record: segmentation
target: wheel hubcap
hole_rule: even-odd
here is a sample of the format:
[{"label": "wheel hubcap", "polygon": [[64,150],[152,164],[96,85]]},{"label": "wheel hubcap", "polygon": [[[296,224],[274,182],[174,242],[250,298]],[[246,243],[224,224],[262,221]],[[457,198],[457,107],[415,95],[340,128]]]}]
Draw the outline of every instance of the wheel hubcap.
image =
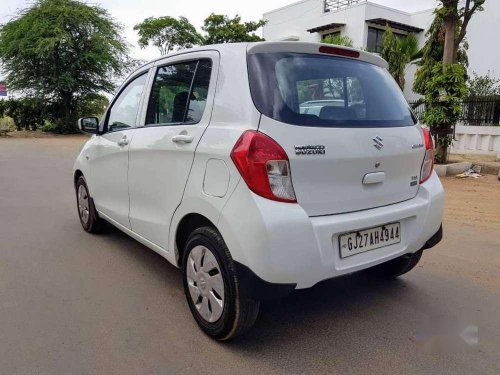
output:
[{"label": "wheel hubcap", "polygon": [[86,224],[88,223],[90,216],[89,207],[89,203],[88,194],[86,188],[82,185],[80,185],[78,189],[78,195],[77,193],[78,201],[78,206],[80,217],[83,223]]},{"label": "wheel hubcap", "polygon": [[199,245],[193,248],[189,255],[187,263],[187,280],[190,296],[197,310],[203,319],[211,323],[217,321],[222,315],[224,303],[224,284],[220,267],[215,257],[211,251],[204,246]]}]

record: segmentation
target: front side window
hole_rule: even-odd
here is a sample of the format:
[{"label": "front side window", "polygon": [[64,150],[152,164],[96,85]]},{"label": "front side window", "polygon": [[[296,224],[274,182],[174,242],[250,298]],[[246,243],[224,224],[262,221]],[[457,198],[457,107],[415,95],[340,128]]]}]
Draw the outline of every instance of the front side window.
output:
[{"label": "front side window", "polygon": [[251,94],[257,109],[263,114],[278,121],[295,125],[330,127],[389,127],[410,126],[415,124],[415,120],[401,91],[387,70],[372,64],[352,59],[316,54],[290,53],[257,53],[248,55],[249,78]]},{"label": "front side window", "polygon": [[131,81],[117,97],[109,111],[109,115],[107,123],[107,131],[116,131],[126,129],[135,126],[140,103],[141,98],[147,78],[147,74],[144,74]]},{"label": "front side window", "polygon": [[152,89],[149,101],[146,119],[146,125],[167,125],[187,123],[196,123],[200,121],[205,107],[210,79],[211,69],[211,60],[204,60],[194,61],[166,66],[158,69]]}]

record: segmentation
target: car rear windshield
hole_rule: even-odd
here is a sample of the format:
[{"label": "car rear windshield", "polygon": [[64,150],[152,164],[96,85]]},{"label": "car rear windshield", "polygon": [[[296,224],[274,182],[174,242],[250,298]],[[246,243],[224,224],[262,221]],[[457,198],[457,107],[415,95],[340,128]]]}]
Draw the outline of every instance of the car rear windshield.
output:
[{"label": "car rear windshield", "polygon": [[398,127],[415,125],[416,121],[399,87],[387,70],[372,64],[351,59],[315,54],[287,53],[257,53],[248,55],[249,80],[252,97],[257,108],[264,115],[279,121],[295,125],[327,127]]}]

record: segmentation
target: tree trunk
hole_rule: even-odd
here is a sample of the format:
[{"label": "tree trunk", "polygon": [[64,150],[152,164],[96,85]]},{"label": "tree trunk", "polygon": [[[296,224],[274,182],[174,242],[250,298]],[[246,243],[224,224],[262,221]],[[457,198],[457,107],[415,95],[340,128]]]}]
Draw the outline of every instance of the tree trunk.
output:
[{"label": "tree trunk", "polygon": [[[443,65],[451,65],[456,63],[456,58],[457,54],[455,37],[458,19],[458,15],[453,11],[453,13],[449,7],[448,11],[451,12],[445,16],[444,19],[445,37],[444,42],[443,61]],[[441,163],[446,163],[448,159],[448,147],[443,146],[438,143],[436,154],[439,155]],[[446,138],[450,136],[452,132],[452,129],[447,129],[443,132],[442,136]]]},{"label": "tree trunk", "polygon": [[438,155],[440,163],[444,163],[443,164],[447,163],[448,159],[448,148],[438,144],[436,147],[436,155]]},{"label": "tree trunk", "polygon": [[455,49],[455,36],[457,19],[453,15],[449,15],[444,18],[445,32],[444,49],[443,60],[443,64],[448,65],[455,63],[455,58],[456,54]]}]

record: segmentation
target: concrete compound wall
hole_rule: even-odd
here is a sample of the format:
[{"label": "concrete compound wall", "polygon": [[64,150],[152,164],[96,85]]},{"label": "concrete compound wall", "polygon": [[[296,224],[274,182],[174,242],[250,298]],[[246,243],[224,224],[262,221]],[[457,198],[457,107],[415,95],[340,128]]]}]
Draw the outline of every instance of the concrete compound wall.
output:
[{"label": "concrete compound wall", "polygon": [[500,154],[500,126],[471,126],[457,125],[455,131],[455,140],[450,151],[451,153],[462,154],[487,154],[496,155]]}]

